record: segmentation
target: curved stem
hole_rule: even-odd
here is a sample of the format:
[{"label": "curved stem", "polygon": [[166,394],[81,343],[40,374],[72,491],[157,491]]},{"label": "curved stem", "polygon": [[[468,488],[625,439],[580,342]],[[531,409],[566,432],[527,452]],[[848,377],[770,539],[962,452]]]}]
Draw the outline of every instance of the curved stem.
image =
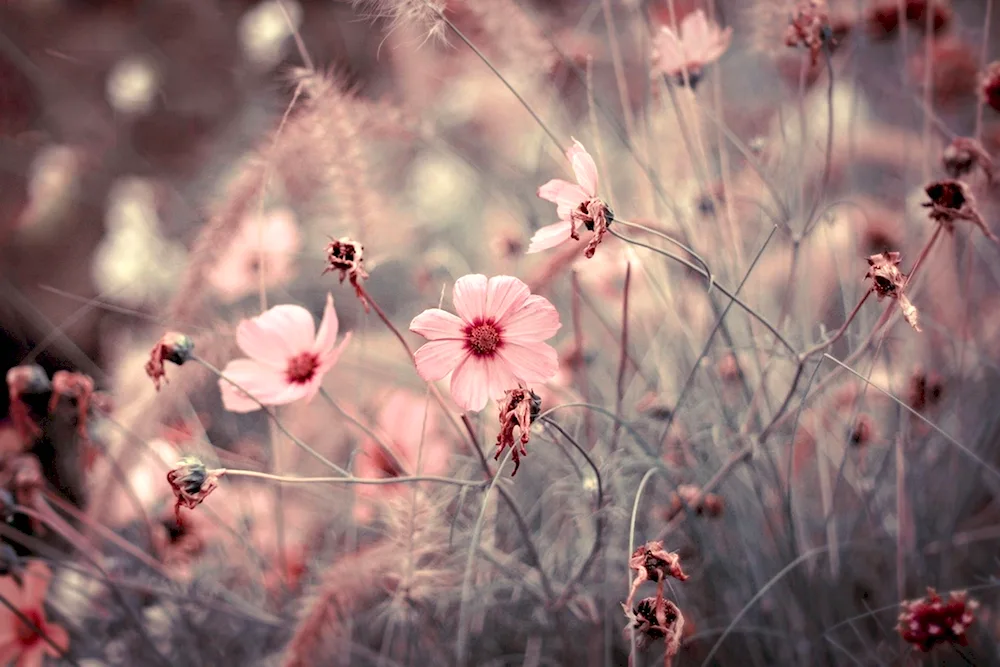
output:
[{"label": "curved stem", "polygon": [[486,485],[485,481],[462,480],[439,476],[423,476],[419,475],[383,478],[335,477],[303,477],[273,474],[249,470],[224,468],[210,471],[218,476],[245,477],[264,479],[280,483],[303,484],[386,485],[406,483],[425,482],[432,482],[464,487],[482,487]]},{"label": "curved stem", "polygon": [[[701,266],[708,281],[708,290],[710,291],[715,282],[713,273],[705,260],[691,248],[683,243],[664,233],[657,230],[638,223],[616,218],[614,223],[644,231],[664,240],[682,249],[696,259]],[[627,240],[622,237],[618,237]]]}]

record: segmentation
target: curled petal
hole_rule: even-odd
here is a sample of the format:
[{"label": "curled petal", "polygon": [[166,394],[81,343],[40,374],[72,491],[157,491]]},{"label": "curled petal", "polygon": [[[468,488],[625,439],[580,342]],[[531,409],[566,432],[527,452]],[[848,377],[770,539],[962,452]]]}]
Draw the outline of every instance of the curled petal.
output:
[{"label": "curled petal", "polygon": [[567,241],[571,240],[572,223],[567,220],[540,228],[533,236],[530,241],[527,254],[531,254],[555,247]]},{"label": "curled petal", "polygon": [[438,308],[432,308],[425,311],[417,316],[411,321],[409,329],[429,340],[455,339],[460,340],[464,338],[463,331],[466,325],[459,317]]},{"label": "curled petal", "polygon": [[332,354],[336,346],[336,341],[339,330],[339,322],[336,311],[334,307],[334,301],[332,295],[328,293],[323,316],[313,347],[313,351],[320,356],[321,360]]},{"label": "curled petal", "polygon": [[439,380],[454,370],[464,356],[468,355],[464,341],[446,339],[427,342],[415,352],[414,358],[418,373],[426,381],[431,382]]}]

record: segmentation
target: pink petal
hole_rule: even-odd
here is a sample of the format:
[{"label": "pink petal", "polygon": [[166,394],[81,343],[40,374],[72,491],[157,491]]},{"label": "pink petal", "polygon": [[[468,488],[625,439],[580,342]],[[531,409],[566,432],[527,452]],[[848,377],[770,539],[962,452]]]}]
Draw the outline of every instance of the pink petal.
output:
[{"label": "pink petal", "polygon": [[486,316],[485,310],[488,282],[486,276],[481,274],[471,274],[459,278],[456,282],[453,289],[453,302],[458,315],[467,323],[471,323],[477,320],[483,320]]},{"label": "pink petal", "polygon": [[[288,392],[297,397],[295,392],[291,390],[304,385],[292,385],[287,382],[283,371],[250,359],[238,359],[230,362],[223,371],[224,375],[266,405],[274,405],[292,402],[286,399]],[[219,378],[219,385],[224,407],[231,412],[245,413],[259,410],[259,405],[225,379]]]},{"label": "pink petal", "polygon": [[289,358],[302,352],[311,350],[315,336],[315,325],[312,314],[303,307],[296,305],[279,305],[254,318],[242,321],[237,330],[237,344],[249,357],[267,365],[283,369]]},{"label": "pink petal", "polygon": [[554,203],[560,206],[565,206],[571,209],[577,207],[583,202],[590,199],[590,195],[579,185],[560,179],[553,179],[539,187],[537,195],[541,198]]},{"label": "pink petal", "polygon": [[45,601],[49,585],[52,578],[52,573],[48,566],[39,561],[31,561],[26,567],[23,577],[23,588],[24,594],[22,606],[28,607],[37,606],[41,606]]},{"label": "pink petal", "polygon": [[568,220],[543,227],[536,231],[529,243],[527,254],[535,253],[558,246],[567,241],[572,240],[570,236],[572,225]]},{"label": "pink petal", "polygon": [[686,58],[681,42],[669,27],[664,26],[654,41],[654,64],[663,74],[674,75],[682,71]]},{"label": "pink petal", "polygon": [[499,323],[511,312],[518,310],[530,295],[530,291],[527,285],[519,279],[509,276],[494,276],[489,279],[486,298],[485,314]]},{"label": "pink petal", "polygon": [[483,358],[469,354],[454,370],[451,380],[451,391],[452,397],[460,408],[471,411],[479,411],[485,406],[490,396],[489,377],[489,371]]},{"label": "pink petal", "polygon": [[522,306],[497,323],[502,327],[505,342],[514,343],[532,343],[544,341],[553,336],[561,326],[560,318],[557,309],[545,298],[538,295],[533,295],[526,299]]},{"label": "pink petal", "polygon": [[333,368],[350,341],[352,337],[352,332],[348,332],[343,338],[340,344],[329,350],[319,356],[319,365],[316,371],[316,378],[321,384],[323,376]]},{"label": "pink petal", "polygon": [[680,30],[684,44],[697,45],[702,44],[708,41],[709,37],[709,24],[703,10],[699,9],[689,14],[681,21]]},{"label": "pink petal", "polygon": [[588,198],[597,196],[598,178],[597,168],[594,160],[579,141],[573,139],[574,144],[567,150],[566,155],[571,164],[578,183],[589,196]]},{"label": "pink petal", "polygon": [[[50,641],[60,647],[64,651],[68,649],[69,645],[69,639],[68,632],[61,626],[49,623],[47,623],[44,628]],[[54,657],[62,655],[50,644],[45,641],[45,649],[47,654]]]},{"label": "pink petal", "polygon": [[521,344],[511,343],[505,345],[497,351],[510,365],[511,369],[515,375],[526,383],[545,382],[555,375],[558,370],[558,357],[554,348],[544,343]]},{"label": "pink petal", "polygon": [[9,632],[10,638],[3,641],[0,645],[0,665],[10,665],[16,660],[21,653],[21,644],[17,634],[17,626],[20,622],[20,619],[11,613],[10,619],[7,623],[10,629]]},{"label": "pink petal", "polygon": [[426,381],[431,382],[439,380],[454,370],[464,356],[469,354],[463,341],[447,339],[427,342],[415,352],[414,358],[418,374]]},{"label": "pink petal", "polygon": [[22,652],[15,663],[15,667],[42,667],[46,651],[44,647],[46,645],[44,640]]},{"label": "pink petal", "polygon": [[332,295],[328,293],[326,304],[320,326],[313,344],[311,348],[321,359],[329,356],[333,351],[336,346],[336,341],[339,328],[339,322],[336,311],[334,307],[334,301]]},{"label": "pink petal", "polygon": [[409,329],[429,340],[454,339],[464,339],[463,331],[466,325],[459,317],[438,308],[425,310],[411,321]]}]

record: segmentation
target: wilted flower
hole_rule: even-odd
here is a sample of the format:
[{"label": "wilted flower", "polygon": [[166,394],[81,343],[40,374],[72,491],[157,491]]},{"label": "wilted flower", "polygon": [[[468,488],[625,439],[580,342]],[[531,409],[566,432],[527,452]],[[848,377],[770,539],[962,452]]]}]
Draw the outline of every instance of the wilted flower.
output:
[{"label": "wilted flower", "polygon": [[642,599],[633,610],[623,604],[623,608],[629,621],[624,633],[627,641],[632,630],[636,632],[636,644],[641,651],[658,641],[662,639],[665,643],[666,652],[664,665],[668,667],[680,648],[684,624],[684,618],[679,608],[673,602],[658,596]]},{"label": "wilted flower", "polygon": [[32,416],[31,409],[24,401],[24,396],[44,394],[52,390],[52,385],[44,369],[36,364],[26,364],[11,368],[7,371],[6,378],[8,389],[10,405],[9,411],[11,420],[25,447],[30,447],[31,442],[41,434],[41,429]]},{"label": "wilted flower", "polygon": [[720,516],[724,508],[724,502],[721,497],[713,493],[702,494],[700,487],[689,484],[680,484],[670,497],[670,507],[667,512],[667,520],[671,519],[687,507],[697,515],[706,515],[713,518]]},{"label": "wilted flower", "polygon": [[954,643],[964,647],[969,643],[965,632],[975,619],[974,613],[979,606],[977,601],[969,599],[965,591],[955,591],[950,593],[947,602],[932,588],[928,588],[928,595],[923,598],[903,602],[898,627],[902,639],[927,653],[938,644]]},{"label": "wilted flower", "polygon": [[731,40],[732,28],[722,30],[713,22],[708,21],[703,10],[699,9],[685,16],[679,27],[680,36],[667,26],[661,27],[653,42],[652,64],[655,71],[662,75],[675,78],[679,84],[684,84],[684,72],[687,71],[691,87],[696,86],[701,77],[703,67],[717,60],[727,49]]},{"label": "wilted flower", "polygon": [[55,372],[52,379],[52,393],[49,403],[49,409],[50,415],[56,408],[61,398],[66,397],[75,403],[77,411],[77,431],[80,436],[86,438],[86,432],[87,420],[90,409],[92,397],[94,393],[94,380],[85,374],[60,370]]},{"label": "wilted flower", "polygon": [[681,568],[680,559],[677,553],[666,551],[662,541],[652,541],[635,549],[629,560],[629,567],[638,573],[633,583],[625,607],[630,607],[635,593],[642,583],[646,581],[662,584],[668,576],[683,581],[689,578]]},{"label": "wilted flower", "polygon": [[972,138],[966,137],[956,137],[943,152],[942,159],[944,168],[951,177],[957,179],[972,171],[973,167],[978,165],[983,171],[990,182],[993,178],[993,162],[981,143]]},{"label": "wilted flower", "polygon": [[[512,456],[515,466],[511,476],[515,476],[520,464],[520,457],[527,454],[525,447],[530,437],[530,426],[540,413],[541,403],[541,398],[529,389],[521,388],[507,390],[504,397],[499,406],[499,414],[500,430],[497,437],[497,450],[494,457],[497,461],[507,447],[511,448]],[[514,439],[514,428],[519,428],[520,436],[518,444]]]},{"label": "wilted flower", "polygon": [[598,174],[594,160],[579,141],[573,139],[573,144],[566,152],[566,157],[570,162],[577,180],[576,184],[560,179],[552,179],[540,187],[537,194],[541,198],[557,204],[557,212],[560,222],[539,229],[530,241],[527,253],[534,253],[555,247],[571,239],[579,241],[578,224],[595,233],[587,245],[585,254],[588,258],[593,256],[614,217],[610,207],[597,196]]},{"label": "wilted flower", "polygon": [[146,374],[153,380],[156,391],[160,389],[161,380],[166,382],[164,366],[164,361],[168,361],[177,365],[181,365],[191,358],[194,344],[191,338],[183,334],[175,332],[167,332],[154,346],[151,351],[150,358],[145,365]]},{"label": "wilted flower", "polygon": [[1000,244],[1000,240],[987,226],[977,210],[974,199],[963,182],[956,180],[944,180],[932,183],[925,187],[925,192],[932,200],[921,205],[930,209],[930,218],[940,223],[951,233],[954,229],[953,224],[955,220],[968,220],[980,228],[984,235],[995,243]]},{"label": "wilted flower", "polygon": [[901,259],[900,253],[887,251],[867,257],[869,269],[864,278],[872,280],[871,289],[875,291],[880,301],[887,296],[897,300],[905,320],[917,331],[921,331],[918,324],[918,314],[916,309],[903,291],[906,284],[906,275],[900,271],[899,266]]},{"label": "wilted flower", "polygon": [[825,0],[800,0],[791,14],[785,36],[785,42],[788,47],[805,46],[810,50],[812,66],[817,64],[819,54],[822,48],[832,37],[832,30]]},{"label": "wilted flower", "polygon": [[339,272],[339,279],[342,284],[345,279],[349,279],[364,307],[368,311],[368,302],[360,283],[369,277],[363,266],[364,258],[364,248],[362,244],[347,237],[343,237],[338,240],[331,239],[325,249],[327,256],[327,266],[323,274],[335,271]]},{"label": "wilted flower", "polygon": [[1000,61],[994,61],[987,66],[981,78],[980,90],[983,102],[996,111],[1000,112]]},{"label": "wilted flower", "polygon": [[195,509],[218,485],[219,471],[209,471],[201,460],[192,456],[182,458],[167,474],[166,478],[172,489],[176,499],[175,512],[178,524],[180,523],[180,507]]},{"label": "wilted flower", "polygon": [[558,370],[557,352],[544,342],[555,334],[561,325],[558,313],[548,300],[538,295],[531,295],[528,286],[512,276],[496,276],[488,279],[479,273],[460,277],[453,287],[453,301],[458,317],[438,308],[426,310],[411,321],[410,329],[429,340],[414,355],[417,369],[422,378],[430,383],[451,374],[451,393],[457,404],[465,410],[480,411],[489,398],[500,399],[507,390],[520,385],[550,380]]},{"label": "wilted flower", "polygon": [[[225,368],[219,384],[224,406],[228,411],[244,413],[258,410],[260,406],[257,401],[265,405],[283,405],[302,399],[309,400],[319,391],[324,376],[336,363],[351,337],[349,332],[337,346],[339,325],[332,296],[328,294],[323,317],[317,333],[312,313],[299,305],[279,305],[254,318],[242,321],[237,328],[237,345],[251,358],[232,360]],[[227,379],[239,385],[239,390]],[[243,392],[249,392],[256,401]]]},{"label": "wilted flower", "polygon": [[[11,575],[0,577],[0,594],[13,610],[6,605],[0,606],[0,664],[7,665],[16,663],[17,667],[41,667],[46,656],[58,657],[69,648],[69,636],[64,628],[48,621],[44,608],[52,573],[48,566],[37,560],[33,560],[26,566],[22,576],[17,579]],[[29,626],[22,618],[26,618],[34,627]]]}]

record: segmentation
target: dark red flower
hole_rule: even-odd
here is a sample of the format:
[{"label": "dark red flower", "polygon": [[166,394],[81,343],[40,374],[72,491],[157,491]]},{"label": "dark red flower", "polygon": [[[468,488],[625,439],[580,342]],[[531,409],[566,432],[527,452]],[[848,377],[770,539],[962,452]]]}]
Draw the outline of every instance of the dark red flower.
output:
[{"label": "dark red flower", "polygon": [[966,634],[968,628],[975,620],[974,612],[980,606],[977,601],[969,599],[965,591],[955,591],[950,593],[947,602],[932,588],[928,588],[928,595],[923,598],[903,602],[898,626],[898,630],[903,640],[925,652],[929,652],[938,644],[954,643],[964,647],[969,643]]},{"label": "dark red flower", "polygon": [[926,31],[927,27],[928,11],[931,12],[931,33],[936,34],[948,28],[953,18],[953,12],[948,3],[943,0],[906,0],[905,7],[906,18],[917,30]]}]

